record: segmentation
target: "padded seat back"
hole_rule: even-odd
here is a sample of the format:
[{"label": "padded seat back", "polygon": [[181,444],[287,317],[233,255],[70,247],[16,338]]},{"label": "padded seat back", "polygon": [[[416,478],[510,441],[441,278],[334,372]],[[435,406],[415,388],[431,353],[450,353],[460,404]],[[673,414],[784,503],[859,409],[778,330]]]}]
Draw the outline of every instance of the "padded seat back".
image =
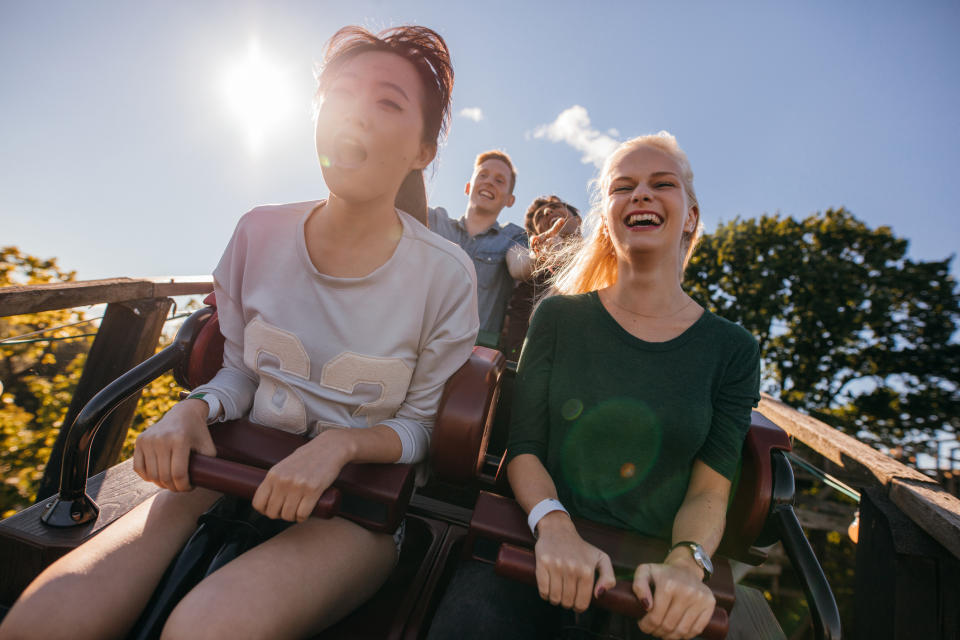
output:
[{"label": "padded seat back", "polygon": [[792,450],[789,435],[755,410],[751,416],[751,423],[743,447],[740,469],[733,495],[728,508],[724,535],[718,548],[718,553],[743,562],[756,565],[764,561],[767,555],[753,549],[753,544],[760,536],[771,510],[773,495],[773,470],[771,454],[776,449],[787,451]]}]

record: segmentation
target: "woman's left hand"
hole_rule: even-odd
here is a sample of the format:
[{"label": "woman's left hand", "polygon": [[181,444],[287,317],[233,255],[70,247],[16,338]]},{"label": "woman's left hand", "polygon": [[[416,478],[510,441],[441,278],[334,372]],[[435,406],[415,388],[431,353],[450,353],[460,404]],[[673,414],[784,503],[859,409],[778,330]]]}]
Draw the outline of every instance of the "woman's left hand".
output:
[{"label": "woman's left hand", "polygon": [[716,604],[712,591],[702,582],[700,570],[696,565],[678,562],[674,564],[642,564],[636,569],[633,585],[634,593],[640,601],[649,604],[648,612],[638,623],[640,631],[667,640],[676,640],[693,638],[700,634],[709,621]]},{"label": "woman's left hand", "polygon": [[252,499],[252,505],[255,510],[270,518],[299,522],[306,520],[311,514],[323,492],[333,484],[342,469],[350,460],[349,433],[344,429],[324,432],[296,450],[271,468]]}]

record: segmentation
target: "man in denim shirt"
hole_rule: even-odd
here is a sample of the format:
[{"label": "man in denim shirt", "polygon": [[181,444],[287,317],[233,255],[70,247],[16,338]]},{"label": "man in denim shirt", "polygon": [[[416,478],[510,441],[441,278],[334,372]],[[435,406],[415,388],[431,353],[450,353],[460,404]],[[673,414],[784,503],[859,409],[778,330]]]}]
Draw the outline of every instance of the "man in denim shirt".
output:
[{"label": "man in denim shirt", "polygon": [[513,206],[516,172],[508,155],[501,151],[485,151],[477,156],[472,176],[464,190],[469,199],[466,213],[458,219],[451,219],[444,208],[439,207],[428,209],[429,229],[462,247],[474,262],[478,284],[478,307],[480,319],[479,344],[496,348],[508,300],[514,288],[514,280],[527,280],[532,272],[533,262],[528,255],[526,234],[524,229],[512,223],[501,225],[496,221],[502,208]]}]

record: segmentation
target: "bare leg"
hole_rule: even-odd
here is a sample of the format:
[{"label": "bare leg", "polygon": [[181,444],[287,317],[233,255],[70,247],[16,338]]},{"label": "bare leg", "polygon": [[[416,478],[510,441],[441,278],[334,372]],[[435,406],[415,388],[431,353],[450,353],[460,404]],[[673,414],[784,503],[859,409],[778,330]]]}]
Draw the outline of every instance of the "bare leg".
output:
[{"label": "bare leg", "polygon": [[123,637],[136,620],[167,566],[196,527],[197,518],[221,495],[203,488],[186,493],[161,492],[130,511],[93,538],[54,563],[30,584],[4,619],[0,632],[0,639],[39,638],[97,639]]},{"label": "bare leg", "polygon": [[195,638],[201,627],[205,638],[301,638],[316,632],[337,621],[371,596],[386,579],[395,564],[396,552],[392,536],[371,532],[340,517],[329,520],[311,519],[293,526],[242,555],[204,580],[187,595],[172,613],[163,632],[163,639]]}]

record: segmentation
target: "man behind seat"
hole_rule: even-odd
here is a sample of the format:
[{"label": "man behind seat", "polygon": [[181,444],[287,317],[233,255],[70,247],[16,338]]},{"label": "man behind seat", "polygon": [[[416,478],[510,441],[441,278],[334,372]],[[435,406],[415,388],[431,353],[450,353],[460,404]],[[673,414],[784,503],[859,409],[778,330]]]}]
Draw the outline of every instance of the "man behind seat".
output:
[{"label": "man behind seat", "polygon": [[533,265],[526,248],[527,238],[524,229],[512,223],[500,225],[496,220],[502,209],[513,205],[516,173],[511,160],[505,152],[492,150],[477,155],[472,176],[464,188],[468,199],[466,213],[458,219],[452,220],[443,207],[431,208],[428,212],[429,228],[443,237],[460,245],[473,260],[477,275],[480,324],[479,344],[496,348],[507,304],[514,286],[514,279],[524,280],[529,277]]}]

